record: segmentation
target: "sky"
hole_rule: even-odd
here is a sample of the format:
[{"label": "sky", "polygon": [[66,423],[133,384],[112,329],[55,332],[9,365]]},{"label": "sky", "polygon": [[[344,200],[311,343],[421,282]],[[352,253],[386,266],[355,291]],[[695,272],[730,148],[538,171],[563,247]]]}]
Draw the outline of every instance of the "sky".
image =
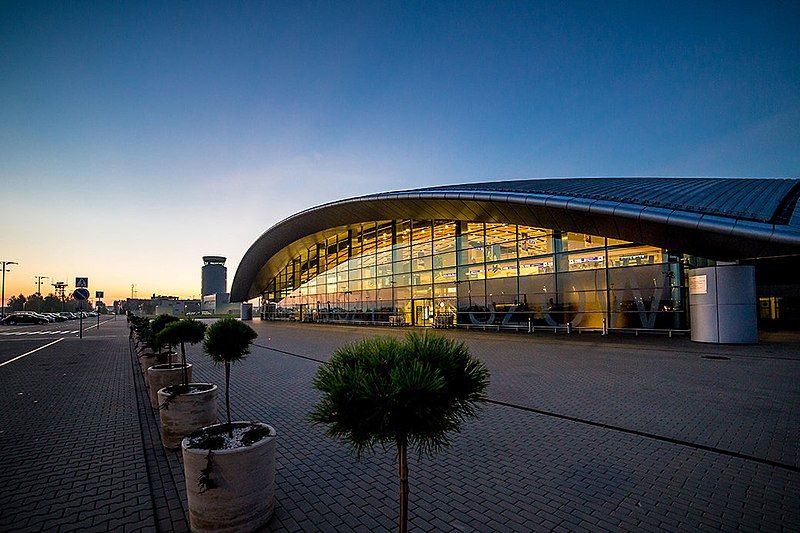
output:
[{"label": "sky", "polygon": [[74,285],[75,276],[89,276],[91,290],[104,290],[106,302],[136,293],[198,297],[203,255],[225,255],[230,283],[241,256],[262,232],[289,215],[328,201],[382,191],[473,181],[580,176],[800,176],[800,3],[795,2],[307,2],[112,2],[48,3],[4,1],[0,15],[0,259],[18,262],[6,276],[5,295],[35,292],[35,274]]}]

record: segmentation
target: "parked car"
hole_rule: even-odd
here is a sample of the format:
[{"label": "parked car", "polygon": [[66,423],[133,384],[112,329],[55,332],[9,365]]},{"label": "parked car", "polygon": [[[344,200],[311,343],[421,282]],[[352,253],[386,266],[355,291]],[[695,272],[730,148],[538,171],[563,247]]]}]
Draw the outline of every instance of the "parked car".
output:
[{"label": "parked car", "polygon": [[65,320],[70,320],[74,318],[73,314],[68,312],[62,311],[64,312],[59,312],[58,315],[62,317]]},{"label": "parked car", "polygon": [[42,319],[44,319],[46,323],[54,322],[56,320],[44,314],[32,311],[18,311],[14,314],[23,315],[28,315],[36,317]]},{"label": "parked car", "polygon": [[45,317],[30,313],[13,313],[0,320],[0,323],[9,325],[24,324],[47,324],[49,321]]}]

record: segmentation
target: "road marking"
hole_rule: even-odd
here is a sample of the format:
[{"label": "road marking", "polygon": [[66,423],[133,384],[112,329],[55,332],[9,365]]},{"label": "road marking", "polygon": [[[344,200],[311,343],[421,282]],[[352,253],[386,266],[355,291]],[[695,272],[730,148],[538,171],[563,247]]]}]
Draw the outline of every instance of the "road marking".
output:
[{"label": "road marking", "polygon": [[4,332],[0,332],[0,336],[16,336],[39,335],[59,335],[74,334],[78,333],[78,330],[53,330],[51,331],[45,330],[43,331],[20,331]]},{"label": "road marking", "polygon": [[19,359],[48,347],[64,340],[64,338],[60,338],[58,339],[38,348],[25,353],[7,361],[0,363],[0,367],[4,366]]},{"label": "road marking", "polygon": [[[84,328],[84,331],[87,331],[94,328],[98,327],[99,324],[94,324],[96,325],[89,326],[91,327]],[[113,319],[108,319],[103,321],[100,324],[102,324],[111,320]]]}]

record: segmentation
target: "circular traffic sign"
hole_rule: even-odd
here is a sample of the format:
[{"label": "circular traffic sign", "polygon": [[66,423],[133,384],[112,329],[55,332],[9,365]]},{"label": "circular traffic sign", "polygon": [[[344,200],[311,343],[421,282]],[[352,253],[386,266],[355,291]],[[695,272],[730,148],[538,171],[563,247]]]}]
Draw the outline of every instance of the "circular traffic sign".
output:
[{"label": "circular traffic sign", "polygon": [[73,297],[77,300],[86,300],[89,298],[90,294],[87,288],[77,288],[73,293]]}]

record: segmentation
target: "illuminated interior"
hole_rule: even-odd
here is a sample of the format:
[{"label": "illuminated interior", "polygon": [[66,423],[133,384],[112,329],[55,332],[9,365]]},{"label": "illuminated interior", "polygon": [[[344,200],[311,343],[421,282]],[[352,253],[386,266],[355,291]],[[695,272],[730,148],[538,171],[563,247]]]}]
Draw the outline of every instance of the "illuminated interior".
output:
[{"label": "illuminated interior", "polygon": [[271,317],[315,321],[394,322],[421,326],[542,325],[561,325],[569,323],[577,327],[600,328],[605,320],[609,327],[652,328],[679,328],[685,325],[683,274],[681,263],[659,248],[580,233],[561,233],[542,228],[515,225],[448,221],[395,220],[364,223],[318,235],[317,243],[294,255],[268,284],[263,296]]}]

